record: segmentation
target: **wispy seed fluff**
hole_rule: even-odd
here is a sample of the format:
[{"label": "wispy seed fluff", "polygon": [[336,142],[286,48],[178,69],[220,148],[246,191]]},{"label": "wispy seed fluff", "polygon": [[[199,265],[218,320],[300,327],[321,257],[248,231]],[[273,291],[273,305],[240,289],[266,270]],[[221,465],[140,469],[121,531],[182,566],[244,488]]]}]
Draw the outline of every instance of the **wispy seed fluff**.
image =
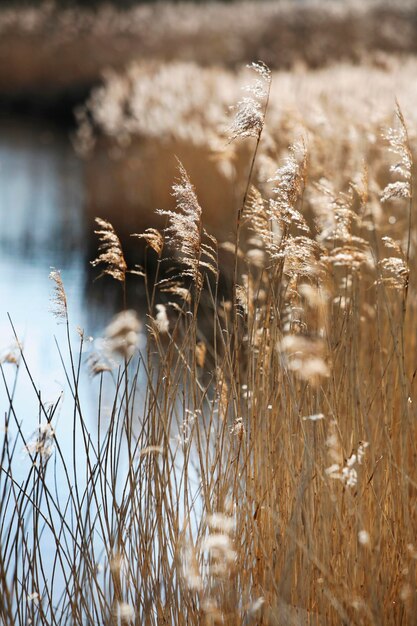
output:
[{"label": "wispy seed fluff", "polygon": [[309,229],[305,219],[297,208],[303,192],[306,174],[307,162],[306,146],[302,143],[291,145],[287,156],[282,166],[278,168],[268,182],[273,184],[272,192],[274,196],[266,201],[255,187],[251,189],[249,200],[245,208],[245,216],[251,228],[260,239],[272,261],[281,259],[283,254],[288,255],[282,244],[291,228],[308,233]]},{"label": "wispy seed fluff", "polygon": [[266,102],[269,96],[271,80],[271,72],[267,66],[260,62],[250,64],[248,67],[257,73],[259,78],[252,84],[248,85],[242,88],[251,95],[241,99],[234,108],[236,109],[235,117],[230,129],[229,140],[232,141],[238,138],[259,137],[264,126],[265,116]]},{"label": "wispy seed fluff", "polygon": [[390,145],[389,149],[399,160],[390,167],[390,171],[402,179],[387,185],[384,189],[381,196],[381,201],[383,202],[394,199],[399,199],[403,198],[407,199],[411,197],[411,185],[412,167],[413,161],[409,143],[407,130],[404,118],[399,106],[397,103],[396,114],[398,122],[398,127],[388,129],[384,136]]},{"label": "wispy seed fluff", "polygon": [[45,423],[47,424],[39,425],[36,431],[32,435],[25,447],[25,451],[30,455],[39,457],[42,462],[46,462],[52,455],[55,445],[55,435],[54,430],[50,422]]},{"label": "wispy seed fluff", "polygon": [[205,268],[215,273],[215,255],[213,247],[202,242],[202,235],[206,234],[202,227],[201,220],[202,210],[200,206],[193,186],[183,165],[179,162],[178,168],[180,176],[178,182],[173,185],[173,195],[176,201],[176,211],[159,210],[158,213],[169,218],[169,224],[165,230],[166,239],[184,268],[182,272],[182,277],[189,277],[198,288],[202,288],[203,277],[200,269]]},{"label": "wispy seed fluff", "polygon": [[95,221],[100,228],[94,232],[99,236],[100,241],[99,250],[99,255],[95,260],[91,261],[91,265],[95,267],[100,264],[104,266],[101,276],[107,274],[121,282],[125,282],[127,267],[120,241],[112,225],[107,221],[97,217]]},{"label": "wispy seed fluff", "polygon": [[334,421],[330,423],[330,433],[326,441],[330,458],[333,462],[330,466],[325,469],[325,473],[332,479],[340,480],[346,487],[355,487],[358,482],[358,465],[362,465],[365,455],[366,450],[369,446],[369,442],[363,441],[359,442],[356,454],[352,453],[350,457],[343,464],[343,455],[336,424]]},{"label": "wispy seed fluff", "polygon": [[54,287],[53,296],[51,297],[52,309],[53,314],[60,320],[66,320],[68,315],[67,304],[67,299],[66,294],[61,276],[60,271],[53,268],[50,273],[49,277],[54,283]]},{"label": "wispy seed fluff", "polygon": [[392,256],[384,258],[379,262],[379,266],[381,269],[381,275],[379,279],[379,282],[390,288],[401,290],[405,288],[408,284],[409,276],[409,269],[407,261],[404,256],[400,243],[385,235],[382,240],[386,248],[394,250],[394,252],[399,256]]},{"label": "wispy seed fluff", "polygon": [[268,181],[274,185],[272,190],[276,198],[270,201],[270,217],[276,219],[282,228],[293,225],[302,231],[309,232],[309,228],[304,218],[296,208],[297,203],[303,192],[306,177],[307,167],[307,153],[305,143],[294,143],[289,148],[288,154],[283,165],[277,169],[275,173]]},{"label": "wispy seed fluff", "polygon": [[107,327],[105,332],[107,347],[111,353],[115,353],[120,356],[128,359],[132,357],[139,342],[139,333],[141,329],[141,325],[134,311],[128,310],[120,313],[114,317],[112,321]]},{"label": "wispy seed fluff", "polygon": [[324,341],[320,338],[312,338],[299,335],[287,335],[283,337],[279,347],[281,354],[285,359],[286,365],[290,371],[296,373],[298,377],[311,383],[316,384],[324,377],[328,377],[330,373],[329,367],[325,359],[326,351]]},{"label": "wispy seed fluff", "polygon": [[156,229],[152,228],[148,228],[144,233],[139,234],[135,233],[130,236],[132,236],[140,239],[144,239],[149,247],[150,246],[159,256],[162,252],[164,242],[162,234]]},{"label": "wispy seed fluff", "polygon": [[153,321],[154,330],[158,333],[165,334],[169,332],[169,319],[167,315],[167,310],[164,304],[157,304],[156,307],[157,313]]}]

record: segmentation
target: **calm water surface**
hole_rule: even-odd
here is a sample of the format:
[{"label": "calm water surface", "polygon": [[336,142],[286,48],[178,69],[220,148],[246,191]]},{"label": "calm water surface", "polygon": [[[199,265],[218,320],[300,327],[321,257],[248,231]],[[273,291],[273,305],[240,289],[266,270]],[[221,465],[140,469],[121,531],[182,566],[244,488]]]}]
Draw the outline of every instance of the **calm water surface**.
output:
[{"label": "calm water surface", "polygon": [[[57,322],[51,311],[51,299],[53,284],[49,278],[51,268],[60,268],[68,298],[70,318],[74,344],[80,341],[75,327],[84,328],[87,336],[99,334],[113,313],[101,303],[97,306],[86,297],[88,284],[92,282],[92,276],[87,274],[88,260],[85,255],[88,231],[84,218],[83,162],[76,157],[67,132],[60,129],[11,119],[0,121],[0,352],[13,343],[13,333],[8,315],[12,320],[19,338],[23,342],[25,355],[35,382],[45,402],[54,401],[63,393],[64,400],[59,418],[59,433],[63,438],[71,433],[72,423],[71,408],[66,409],[65,395],[68,399],[67,405],[71,407],[70,394],[54,338],[66,354],[65,327]],[[21,367],[14,405],[25,435],[29,436],[36,426],[38,415],[38,403],[28,376]],[[94,430],[96,424],[97,402],[97,386],[84,374],[81,391],[84,405],[92,409],[85,414]],[[0,385],[0,409],[3,417],[8,406],[5,389]],[[16,369],[6,364],[4,369],[10,386]]]},{"label": "calm water surface", "polygon": [[19,334],[25,341],[25,350],[40,375],[47,374],[52,365],[50,352],[45,348],[50,344],[55,324],[50,312],[51,283],[48,278],[51,266],[62,269],[65,285],[71,300],[71,308],[80,325],[85,321],[83,303],[83,292],[85,281],[84,262],[82,258],[82,246],[85,235],[83,217],[83,173],[82,164],[75,155],[65,132],[50,128],[41,127],[19,121],[3,120],[0,125],[0,344],[3,348],[12,338],[10,326],[6,313],[10,314]]}]

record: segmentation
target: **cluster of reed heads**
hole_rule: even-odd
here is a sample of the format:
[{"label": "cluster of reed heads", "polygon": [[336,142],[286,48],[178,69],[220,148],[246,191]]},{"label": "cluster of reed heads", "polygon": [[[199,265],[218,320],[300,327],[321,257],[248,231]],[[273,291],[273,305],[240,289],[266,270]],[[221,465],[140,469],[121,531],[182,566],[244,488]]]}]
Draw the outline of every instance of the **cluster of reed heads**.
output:
[{"label": "cluster of reed heads", "polygon": [[[127,307],[107,327],[99,352],[90,350],[82,329],[77,347],[71,336],[70,312],[60,274],[54,270],[56,316],[67,326],[68,346],[61,353],[72,400],[73,451],[68,457],[60,441],[59,401],[48,406],[32,380],[39,408],[39,425],[29,439],[14,408],[15,382],[20,368],[32,376],[21,345],[3,355],[0,369],[7,397],[0,474],[0,615],[2,624],[179,624],[352,625],[414,625],[417,612],[416,410],[415,405],[416,304],[413,154],[403,114],[397,105],[394,123],[385,133],[390,181],[377,196],[365,164],[357,180],[340,193],[329,180],[309,181],[309,153],[303,140],[291,146],[285,160],[266,181],[257,182],[257,156],[262,143],[272,76],[266,65],[254,63],[256,78],[237,106],[229,140],[247,142],[251,149],[246,186],[236,215],[235,239],[221,246],[231,259],[231,287],[222,285],[217,242],[204,228],[204,213],[184,166],[178,164],[178,179],[173,188],[177,210],[164,212],[166,230],[150,229],[136,236],[145,241],[155,274],[127,264],[119,238],[109,222],[97,219],[100,251],[94,263],[121,285],[124,303],[127,274],[134,273],[145,283],[148,306],[145,324]],[[96,380],[97,414],[94,418],[85,411],[78,392],[86,361]],[[23,448],[30,462],[23,480],[15,468]]]}]

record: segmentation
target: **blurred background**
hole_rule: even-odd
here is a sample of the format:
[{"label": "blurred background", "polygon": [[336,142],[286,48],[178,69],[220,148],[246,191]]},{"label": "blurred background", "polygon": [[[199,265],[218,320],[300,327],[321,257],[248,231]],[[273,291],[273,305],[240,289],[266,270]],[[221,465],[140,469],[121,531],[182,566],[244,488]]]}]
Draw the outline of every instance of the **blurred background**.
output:
[{"label": "blurred background", "polygon": [[[307,138],[311,162],[311,177],[331,177],[336,189],[343,190],[367,158],[375,164],[372,184],[376,190],[385,173],[379,170],[380,129],[391,121],[397,97],[414,133],[417,11],[415,2],[278,1],[214,2],[57,1],[49,2],[0,1],[0,346],[11,336],[5,311],[9,311],[23,336],[37,326],[33,341],[41,345],[50,334],[49,294],[52,288],[47,278],[51,267],[61,269],[70,300],[70,313],[74,322],[93,334],[121,304],[110,283],[93,280],[88,261],[96,256],[95,215],[112,221],[133,264],[144,254],[130,234],[161,224],[154,209],[173,207],[171,188],[177,174],[176,156],[184,163],[201,201],[207,229],[223,242],[232,239],[235,210],[241,200],[251,147],[250,143],[230,144],[228,134],[233,107],[242,97],[242,86],[253,78],[245,66],[258,58],[269,65],[274,73],[267,128],[256,175],[261,184],[281,161],[291,141]],[[130,303],[136,307],[144,291],[139,281],[130,286]],[[36,359],[48,358],[40,350]]]}]

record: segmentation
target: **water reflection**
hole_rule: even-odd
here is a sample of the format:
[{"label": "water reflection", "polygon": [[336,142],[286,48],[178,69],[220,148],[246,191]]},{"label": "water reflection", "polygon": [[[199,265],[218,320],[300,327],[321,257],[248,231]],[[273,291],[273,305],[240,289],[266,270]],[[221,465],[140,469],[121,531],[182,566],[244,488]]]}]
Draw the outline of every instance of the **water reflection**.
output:
[{"label": "water reflection", "polygon": [[91,229],[84,216],[84,196],[83,163],[75,154],[67,130],[31,121],[7,119],[0,120],[0,347],[7,345],[12,335],[6,312],[10,313],[20,336],[25,337],[25,348],[39,375],[54,371],[55,362],[46,346],[51,346],[56,329],[50,311],[50,296],[53,288],[48,278],[51,266],[61,270],[69,303],[72,325],[84,327],[89,334],[94,334],[102,329],[115,309],[120,308],[121,301],[113,285],[94,281],[88,270],[88,256],[91,249]]},{"label": "water reflection", "polygon": [[[70,368],[65,324],[58,324],[51,311],[52,284],[48,277],[52,266],[61,269],[68,300],[73,352],[77,355],[80,338],[76,327],[85,328],[86,335],[99,334],[111,316],[113,309],[118,307],[117,296],[102,280],[94,284],[87,268],[88,230],[83,213],[83,164],[74,153],[67,132],[61,129],[22,121],[2,119],[0,123],[0,352],[13,342],[13,325],[21,342],[33,382],[21,362],[19,371],[14,365],[4,364],[0,384],[0,410],[2,417],[9,414],[10,420],[7,432],[12,442],[17,436],[19,443],[13,458],[13,478],[23,484],[32,464],[22,442],[32,440],[39,421],[45,425],[46,419],[37,396],[39,392],[44,407],[59,404],[52,423],[73,482],[82,492],[85,473],[75,474],[75,468],[82,466],[85,456],[79,424],[74,431],[74,403],[70,384],[63,366],[58,348],[62,351],[65,367]],[[89,344],[87,340],[82,360],[82,373],[78,390],[86,427],[94,442],[98,436],[98,380],[92,380],[86,372]],[[54,461],[55,467],[47,482],[51,491],[55,488],[64,502],[69,495],[69,487],[65,472]],[[110,383],[102,392],[101,418],[104,433],[107,427],[107,406],[111,408],[115,392]],[[46,534],[41,539],[45,567],[51,572],[55,552],[50,551],[51,537]],[[7,520],[13,520],[14,510],[11,505],[4,514]],[[11,411],[9,396],[14,393]],[[55,581],[60,591],[61,582]]]},{"label": "water reflection", "polygon": [[0,243],[2,256],[7,252],[13,256],[22,255],[37,260],[49,258],[62,262],[81,247],[84,230],[82,209],[83,205],[83,185],[82,164],[74,153],[66,132],[55,128],[18,120],[0,120]]},{"label": "water reflection", "polygon": [[25,341],[25,350],[38,375],[42,377],[55,369],[56,363],[53,354],[53,321],[49,310],[51,287],[48,277],[51,265],[62,268],[65,274],[65,283],[74,317],[81,326],[84,322],[83,299],[83,287],[85,276],[81,250],[84,237],[82,164],[74,154],[66,132],[52,127],[19,120],[4,120],[0,122],[0,346],[6,346],[12,335],[6,312],[10,314],[19,334]]},{"label": "water reflection", "polygon": [[[68,390],[57,345],[65,352],[67,343],[65,327],[57,322],[51,311],[51,295],[54,287],[48,277],[52,266],[61,270],[68,301],[72,343],[77,346],[79,342],[77,327],[84,329],[86,336],[99,336],[114,312],[122,308],[122,295],[120,285],[105,279],[95,282],[89,269],[88,256],[91,252],[92,232],[84,214],[83,162],[76,156],[71,143],[68,130],[27,120],[0,119],[0,352],[13,342],[13,333],[8,313],[19,337],[24,345],[24,352],[35,381],[45,400],[55,400],[63,390]],[[20,375],[18,391],[14,402],[17,415],[37,416],[37,401],[27,375]],[[97,405],[94,385],[85,376],[81,391],[91,406],[92,428],[95,422]],[[128,293],[128,304],[140,311],[143,304],[143,284],[133,280]],[[7,406],[2,401],[6,399],[2,388],[0,394],[3,416]],[[29,421],[28,428],[33,430],[34,424]]]}]

